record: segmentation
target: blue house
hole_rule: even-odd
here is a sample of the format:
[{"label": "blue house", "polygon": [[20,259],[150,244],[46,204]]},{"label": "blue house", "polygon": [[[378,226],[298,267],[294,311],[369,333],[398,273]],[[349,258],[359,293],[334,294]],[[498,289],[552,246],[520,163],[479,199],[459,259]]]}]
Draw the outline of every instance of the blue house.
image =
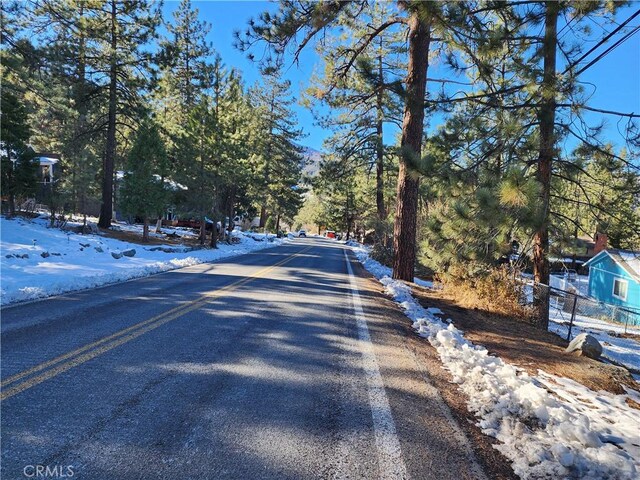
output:
[{"label": "blue house", "polygon": [[600,252],[584,264],[589,266],[589,296],[601,302],[634,310],[640,310],[640,254],[624,250],[608,249]]}]

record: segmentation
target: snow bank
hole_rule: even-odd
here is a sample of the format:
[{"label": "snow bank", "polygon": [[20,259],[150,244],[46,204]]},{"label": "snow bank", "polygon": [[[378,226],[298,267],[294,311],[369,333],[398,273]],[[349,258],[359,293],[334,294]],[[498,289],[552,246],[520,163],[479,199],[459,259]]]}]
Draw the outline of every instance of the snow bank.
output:
[{"label": "snow bank", "polygon": [[[7,304],[46,297],[72,291],[96,287],[201,263],[229,257],[281,244],[282,240],[263,237],[258,241],[244,235],[240,235],[240,244],[220,244],[218,249],[191,250],[170,245],[138,245],[96,235],[80,235],[46,227],[47,220],[39,217],[31,222],[19,218],[10,220],[0,216],[1,283],[0,288],[0,304]],[[130,249],[136,249],[135,257],[114,258],[111,254]],[[126,230],[135,231],[135,226],[127,226]],[[158,247],[165,248],[169,253],[162,251]]]},{"label": "snow bank", "polygon": [[385,287],[386,292],[394,298],[413,322],[413,327],[436,348],[443,363],[468,399],[468,408],[477,415],[479,426],[483,432],[498,439],[501,443],[495,447],[510,459],[515,473],[525,479],[579,478],[584,479],[636,479],[640,468],[640,442],[638,438],[638,412],[626,403],[627,398],[640,400],[640,394],[630,389],[626,395],[616,395],[605,392],[594,392],[570,380],[549,375],[541,371],[533,377],[496,357],[489,355],[485,348],[472,345],[453,324],[442,320],[438,309],[425,309],[412,297],[410,287],[404,283],[388,278],[389,270],[368,257],[365,249],[355,247],[354,251],[365,267],[378,278]]}]

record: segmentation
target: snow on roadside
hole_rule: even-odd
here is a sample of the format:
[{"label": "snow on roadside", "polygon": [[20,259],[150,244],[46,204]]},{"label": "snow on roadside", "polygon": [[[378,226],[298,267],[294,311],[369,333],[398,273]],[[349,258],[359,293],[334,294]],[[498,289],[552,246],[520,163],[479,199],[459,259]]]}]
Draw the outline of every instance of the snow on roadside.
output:
[{"label": "snow on roadside", "polygon": [[[47,220],[39,217],[30,222],[20,218],[10,220],[0,216],[0,239],[1,265],[0,304],[4,305],[17,302],[47,297],[73,291],[96,287],[241,254],[282,244],[282,240],[257,236],[256,239],[240,234],[240,244],[220,244],[218,249],[192,250],[171,245],[140,245],[95,235],[80,235],[46,227]],[[110,254],[119,253],[129,249],[135,249],[135,256],[116,259]],[[165,248],[167,252],[161,251],[158,247]]]},{"label": "snow on roadside", "polygon": [[451,372],[454,381],[468,398],[468,408],[479,417],[478,424],[484,433],[493,436],[501,442],[496,448],[511,460],[514,472],[523,479],[579,478],[584,479],[636,479],[640,468],[640,443],[638,439],[638,410],[631,408],[626,402],[627,398],[640,402],[640,393],[629,389],[626,395],[616,395],[606,392],[594,392],[571,380],[553,376],[541,371],[534,377],[494,356],[489,355],[487,350],[468,341],[455,326],[442,320],[438,309],[425,309],[413,298],[409,285],[389,278],[390,269],[369,258],[366,248],[357,245],[353,250],[360,261],[385,287],[385,291],[397,301],[413,323],[413,327],[436,348],[444,366]]}]

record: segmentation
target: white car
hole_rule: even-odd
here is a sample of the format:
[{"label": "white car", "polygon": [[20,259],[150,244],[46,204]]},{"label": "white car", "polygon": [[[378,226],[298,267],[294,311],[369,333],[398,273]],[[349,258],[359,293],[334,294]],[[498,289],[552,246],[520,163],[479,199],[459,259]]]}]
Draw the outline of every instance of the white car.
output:
[{"label": "white car", "polygon": [[305,230],[299,230],[296,236],[299,237],[306,238],[307,234]]}]

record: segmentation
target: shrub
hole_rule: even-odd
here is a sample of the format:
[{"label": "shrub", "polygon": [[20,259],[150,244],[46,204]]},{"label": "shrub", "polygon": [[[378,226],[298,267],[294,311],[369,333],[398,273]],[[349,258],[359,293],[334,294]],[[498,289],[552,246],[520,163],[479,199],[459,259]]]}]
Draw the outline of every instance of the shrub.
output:
[{"label": "shrub", "polygon": [[386,246],[379,243],[375,243],[372,247],[370,253],[370,257],[384,265],[390,267],[393,265],[393,248],[390,246]]},{"label": "shrub", "polygon": [[532,313],[530,308],[520,302],[524,297],[523,284],[518,281],[512,270],[505,266],[494,267],[473,263],[464,265],[458,264],[450,267],[445,274],[439,274],[439,279],[443,285],[444,291],[453,294],[459,303],[467,307],[482,309],[490,312],[519,317],[524,320],[530,320]]}]

